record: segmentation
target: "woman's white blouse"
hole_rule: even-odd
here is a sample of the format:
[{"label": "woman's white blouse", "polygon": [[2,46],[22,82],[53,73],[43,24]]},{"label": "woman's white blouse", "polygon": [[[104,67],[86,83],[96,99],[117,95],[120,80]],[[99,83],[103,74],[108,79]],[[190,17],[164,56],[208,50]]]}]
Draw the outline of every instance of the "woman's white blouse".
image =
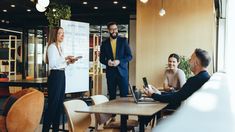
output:
[{"label": "woman's white blouse", "polygon": [[50,70],[53,69],[64,69],[67,65],[67,61],[66,61],[62,51],[60,54],[59,51],[56,46],[55,43],[51,43],[53,44],[50,44],[47,51],[48,53],[49,68]]}]

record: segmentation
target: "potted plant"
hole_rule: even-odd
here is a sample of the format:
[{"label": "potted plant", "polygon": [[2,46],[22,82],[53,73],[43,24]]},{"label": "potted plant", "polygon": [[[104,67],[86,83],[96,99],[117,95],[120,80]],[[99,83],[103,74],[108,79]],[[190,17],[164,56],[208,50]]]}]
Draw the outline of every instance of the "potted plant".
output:
[{"label": "potted plant", "polygon": [[71,16],[71,10],[70,6],[66,5],[59,4],[55,3],[54,3],[50,4],[50,5],[48,9],[45,13],[45,14],[47,17],[49,23],[49,27],[51,28],[57,26],[59,26],[60,19],[62,19],[69,20]]},{"label": "potted plant", "polygon": [[183,70],[186,76],[186,80],[187,79],[192,76],[192,73],[190,69],[189,59],[188,58],[184,56],[180,56],[180,65],[179,63],[178,67]]}]

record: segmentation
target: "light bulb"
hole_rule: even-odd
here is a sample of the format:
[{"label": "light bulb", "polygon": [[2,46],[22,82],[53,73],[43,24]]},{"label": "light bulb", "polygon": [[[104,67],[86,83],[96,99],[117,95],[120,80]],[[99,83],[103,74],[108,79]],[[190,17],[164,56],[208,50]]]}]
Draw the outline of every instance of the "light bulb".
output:
[{"label": "light bulb", "polygon": [[36,9],[40,12],[44,12],[46,9],[46,8],[37,3],[36,5]]},{"label": "light bulb", "polygon": [[147,3],[149,1],[147,0],[139,0],[143,3]]},{"label": "light bulb", "polygon": [[161,8],[159,12],[160,17],[161,16],[164,16],[166,14],[166,10],[165,12],[164,8]]},{"label": "light bulb", "polygon": [[44,7],[47,7],[49,5],[50,1],[48,0],[38,0],[38,4],[39,4]]}]

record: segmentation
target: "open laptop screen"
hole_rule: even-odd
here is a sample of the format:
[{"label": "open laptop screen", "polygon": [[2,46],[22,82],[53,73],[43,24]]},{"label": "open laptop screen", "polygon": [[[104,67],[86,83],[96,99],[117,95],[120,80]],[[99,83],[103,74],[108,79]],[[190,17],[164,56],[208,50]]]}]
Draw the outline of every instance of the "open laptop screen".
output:
[{"label": "open laptop screen", "polygon": [[135,95],[134,90],[129,82],[129,88],[133,97],[135,102],[138,103],[138,101]]},{"label": "open laptop screen", "polygon": [[148,97],[143,97],[139,99],[137,98],[134,90],[132,86],[129,84],[129,88],[134,99],[134,102],[137,103],[146,104],[153,103],[157,102],[153,99]]}]

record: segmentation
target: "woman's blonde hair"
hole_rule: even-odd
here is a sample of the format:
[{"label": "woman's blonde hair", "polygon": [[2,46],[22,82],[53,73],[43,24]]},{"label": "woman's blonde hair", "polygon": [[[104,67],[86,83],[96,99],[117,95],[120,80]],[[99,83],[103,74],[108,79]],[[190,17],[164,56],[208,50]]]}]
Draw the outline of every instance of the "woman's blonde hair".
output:
[{"label": "woman's blonde hair", "polygon": [[[47,54],[48,48],[52,43],[56,43],[57,43],[57,38],[58,30],[60,29],[64,29],[61,27],[55,27],[49,30],[48,40],[48,44],[46,52],[46,64],[50,63],[49,62],[48,57],[48,52]],[[57,44],[56,45],[56,46],[58,49]]]}]

